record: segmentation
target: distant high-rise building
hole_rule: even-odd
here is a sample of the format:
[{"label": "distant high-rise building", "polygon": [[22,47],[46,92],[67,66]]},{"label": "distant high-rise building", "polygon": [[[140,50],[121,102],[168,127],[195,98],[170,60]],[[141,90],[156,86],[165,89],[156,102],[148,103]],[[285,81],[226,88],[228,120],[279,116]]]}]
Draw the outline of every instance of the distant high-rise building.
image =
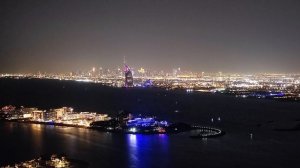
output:
[{"label": "distant high-rise building", "polygon": [[125,87],[133,87],[133,76],[131,71],[129,67],[125,64],[125,70],[124,68],[125,78]]}]

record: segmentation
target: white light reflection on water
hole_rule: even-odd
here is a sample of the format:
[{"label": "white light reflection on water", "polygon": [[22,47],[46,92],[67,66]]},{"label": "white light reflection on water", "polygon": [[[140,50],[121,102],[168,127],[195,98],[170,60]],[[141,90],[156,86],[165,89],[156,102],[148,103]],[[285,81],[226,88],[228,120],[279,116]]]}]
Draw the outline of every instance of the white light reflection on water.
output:
[{"label": "white light reflection on water", "polygon": [[128,137],[129,135],[129,145],[128,143],[129,149],[129,159],[130,167],[137,167],[139,161],[138,159],[137,152],[138,148],[137,143],[137,135],[133,134],[129,134]]},{"label": "white light reflection on water", "polygon": [[[169,140],[168,135],[161,134],[157,135],[149,135],[133,134],[129,134],[128,136],[127,134],[128,144],[128,159],[129,167],[134,168],[138,167],[149,168],[156,166],[158,164],[163,167],[167,166],[169,162]],[[156,161],[152,160],[155,159]]]}]

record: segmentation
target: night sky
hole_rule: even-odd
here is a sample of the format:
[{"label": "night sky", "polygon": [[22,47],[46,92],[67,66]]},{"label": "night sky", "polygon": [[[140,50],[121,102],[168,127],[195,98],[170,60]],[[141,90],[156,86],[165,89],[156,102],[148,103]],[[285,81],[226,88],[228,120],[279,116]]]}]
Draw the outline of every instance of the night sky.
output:
[{"label": "night sky", "polygon": [[110,68],[121,66],[125,55],[129,66],[170,71],[174,68],[179,67],[184,70],[212,72],[247,72],[251,73],[262,72],[300,72],[300,0],[293,0],[197,0],[193,1],[179,0],[83,0],[1,0],[0,5],[0,73],[31,72],[65,72],[88,69],[94,66]]}]

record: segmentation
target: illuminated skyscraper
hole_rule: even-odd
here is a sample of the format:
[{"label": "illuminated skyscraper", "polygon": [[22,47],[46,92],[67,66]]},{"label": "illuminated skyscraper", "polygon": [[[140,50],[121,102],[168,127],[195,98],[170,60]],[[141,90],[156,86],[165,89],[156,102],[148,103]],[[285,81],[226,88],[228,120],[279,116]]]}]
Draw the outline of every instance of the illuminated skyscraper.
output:
[{"label": "illuminated skyscraper", "polygon": [[133,87],[133,78],[132,73],[129,67],[125,64],[124,72],[125,76],[125,87]]},{"label": "illuminated skyscraper", "polygon": [[129,67],[126,63],[126,59],[124,55],[124,60],[123,64],[124,62],[124,67],[125,81],[125,87],[133,87],[133,80],[132,73]]},{"label": "illuminated skyscraper", "polygon": [[133,76],[129,66],[126,64],[126,59],[124,55],[124,60],[123,64],[124,62],[124,67],[125,81],[125,87],[133,87]]}]

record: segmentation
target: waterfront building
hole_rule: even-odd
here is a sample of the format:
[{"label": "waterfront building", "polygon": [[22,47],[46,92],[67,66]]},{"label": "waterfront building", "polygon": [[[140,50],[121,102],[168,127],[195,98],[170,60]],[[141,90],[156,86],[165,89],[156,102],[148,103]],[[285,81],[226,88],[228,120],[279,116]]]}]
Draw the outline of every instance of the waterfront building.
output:
[{"label": "waterfront building", "polygon": [[54,109],[52,110],[56,112],[56,119],[61,120],[65,114],[66,115],[68,113],[72,113],[73,112],[73,108],[69,107],[61,107],[63,108]]},{"label": "waterfront building", "polygon": [[57,113],[55,111],[51,110],[50,111],[46,111],[44,114],[44,121],[52,121],[56,120],[57,116]]},{"label": "waterfront building", "polygon": [[32,113],[24,113],[23,116],[24,119],[28,119],[32,118]]},{"label": "waterfront building", "polygon": [[34,111],[38,110],[38,108],[26,108],[22,106],[20,110],[22,113],[32,113]]},{"label": "waterfront building", "polygon": [[96,114],[94,118],[94,121],[105,121],[111,119],[107,114]]},{"label": "waterfront building", "polygon": [[40,110],[36,110],[32,112],[32,116],[33,118],[32,119],[36,121],[44,120],[44,113],[45,111]]}]

